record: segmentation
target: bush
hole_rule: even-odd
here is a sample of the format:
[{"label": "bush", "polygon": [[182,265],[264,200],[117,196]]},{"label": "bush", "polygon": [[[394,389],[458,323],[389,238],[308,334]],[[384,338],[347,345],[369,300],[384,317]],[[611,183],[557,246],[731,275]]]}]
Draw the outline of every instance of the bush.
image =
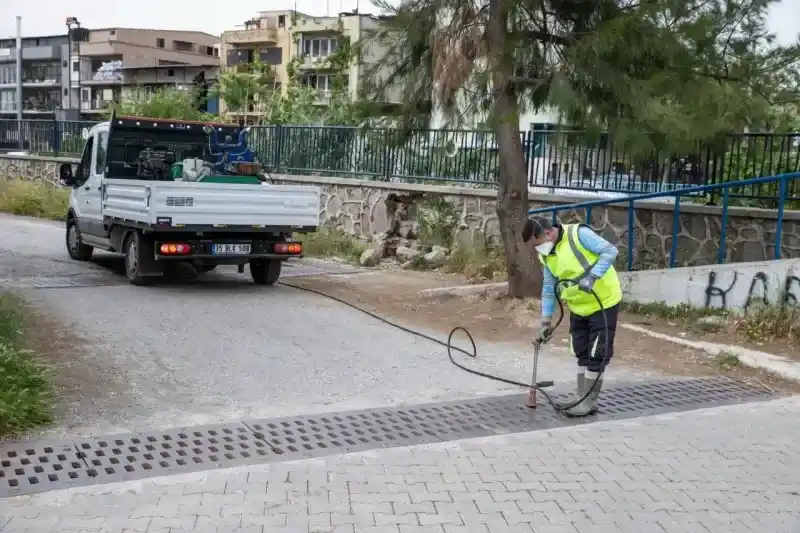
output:
[{"label": "bush", "polygon": [[69,202],[69,191],[51,185],[19,181],[0,182],[0,212],[24,216],[29,216],[54,220],[65,220]]},{"label": "bush", "polygon": [[358,261],[362,253],[367,249],[367,245],[356,238],[344,232],[323,228],[314,233],[305,234],[298,239],[302,241],[305,255],[320,257],[337,257],[351,261]]},{"label": "bush", "polygon": [[0,436],[17,436],[26,430],[47,423],[51,420],[51,403],[53,395],[53,388],[48,369],[33,352],[24,348],[24,317],[22,304],[18,299],[5,295],[0,295]]}]

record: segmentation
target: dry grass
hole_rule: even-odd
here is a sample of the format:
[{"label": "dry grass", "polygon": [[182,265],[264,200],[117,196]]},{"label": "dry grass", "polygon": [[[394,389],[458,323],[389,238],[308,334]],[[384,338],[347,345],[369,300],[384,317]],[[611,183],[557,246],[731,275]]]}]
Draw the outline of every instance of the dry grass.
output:
[{"label": "dry grass", "polygon": [[60,189],[52,185],[20,181],[0,182],[0,212],[23,216],[27,216],[57,220],[64,220],[67,214],[69,199],[69,190]]}]

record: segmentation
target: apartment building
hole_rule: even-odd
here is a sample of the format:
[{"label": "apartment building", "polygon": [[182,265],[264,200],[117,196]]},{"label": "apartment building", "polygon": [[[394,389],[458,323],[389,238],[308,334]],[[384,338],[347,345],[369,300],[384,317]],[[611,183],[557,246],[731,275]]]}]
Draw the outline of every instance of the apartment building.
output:
[{"label": "apartment building", "polygon": [[[107,111],[113,101],[118,101],[134,89],[152,90],[163,86],[189,87],[198,81],[213,82],[219,71],[219,38],[203,32],[125,28],[104,28],[74,33],[71,38],[68,34],[22,38],[22,59],[23,115],[27,118],[54,118],[58,113],[60,117],[96,119]],[[0,39],[0,118],[14,118],[17,111],[16,94],[17,88],[16,39]]]},{"label": "apartment building", "polygon": [[[333,87],[333,73],[327,61],[328,56],[334,54],[345,39],[355,44],[380,28],[381,20],[375,16],[346,11],[334,17],[317,17],[290,10],[260,11],[253,19],[245,22],[243,26],[223,33],[221,39],[221,57],[223,69],[233,69],[257,59],[272,66],[275,74],[275,87],[284,89],[287,83],[287,65],[291,62],[297,60],[301,83],[319,90],[319,103],[324,105]],[[352,62],[348,73],[350,94],[355,98],[371,65],[380,59],[381,55],[379,50],[370,50],[364,56],[362,63]],[[260,114],[258,103],[254,102],[247,111],[254,115]],[[224,111],[224,103],[220,104]]]},{"label": "apartment building", "polygon": [[[55,110],[61,107],[66,88],[65,79],[69,56],[68,39],[67,34],[47,36],[22,38],[22,105],[23,115],[27,118],[44,118],[52,116]],[[12,38],[0,39],[0,118],[15,118],[17,111],[17,65],[16,40]]]},{"label": "apartment building", "polygon": [[105,28],[91,30],[86,41],[72,43],[70,58],[71,69],[70,86],[66,108],[79,108],[81,115],[89,118],[107,112],[112,102],[119,101],[132,91],[141,88],[148,90],[166,86],[187,87],[201,78],[209,82],[216,78],[219,68],[219,39],[212,35],[197,31],[160,30],[128,28]]}]

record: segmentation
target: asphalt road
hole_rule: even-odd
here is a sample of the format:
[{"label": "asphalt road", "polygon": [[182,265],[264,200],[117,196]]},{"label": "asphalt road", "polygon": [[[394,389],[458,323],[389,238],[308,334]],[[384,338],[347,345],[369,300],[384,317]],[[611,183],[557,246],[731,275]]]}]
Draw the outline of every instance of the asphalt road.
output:
[{"label": "asphalt road", "polygon": [[[124,280],[121,258],[101,253],[92,263],[71,262],[65,251],[63,226],[55,223],[0,215],[0,282],[4,288],[16,288],[51,321],[52,340],[63,351],[56,368],[68,383],[59,404],[59,424],[35,436],[52,437],[123,432],[258,418],[470,397],[515,390],[452,368],[440,347],[387,326],[336,302],[281,286],[255,288],[247,275],[238,275],[234,269],[147,287],[132,287]],[[529,373],[530,352],[524,345],[481,345],[479,367],[525,381]],[[574,365],[563,348],[554,347],[541,358],[540,375],[572,384]],[[349,267],[316,261],[305,261],[285,270],[286,276],[345,272]],[[633,373],[617,367],[611,377],[628,379]]]}]

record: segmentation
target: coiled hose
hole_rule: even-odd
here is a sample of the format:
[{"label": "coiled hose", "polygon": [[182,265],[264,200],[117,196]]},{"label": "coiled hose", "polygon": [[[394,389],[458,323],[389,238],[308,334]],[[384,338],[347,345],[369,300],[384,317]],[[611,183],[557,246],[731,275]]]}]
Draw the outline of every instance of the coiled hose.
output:
[{"label": "coiled hose", "polygon": [[[551,386],[553,382],[526,383],[494,375],[467,367],[454,359],[453,352],[457,352],[473,359],[477,358],[477,348],[474,339],[468,330],[461,326],[453,327],[445,342],[439,339],[396,323],[341,298],[317,290],[280,281],[278,284],[324,297],[342,304],[358,311],[392,327],[437,344],[446,348],[448,357],[452,364],[468,373],[506,384],[539,391],[556,412],[563,413],[575,407],[589,397],[597,386],[602,374],[598,374],[591,386],[582,397],[568,404],[558,404],[543,388]],[[576,284],[576,280],[558,280],[555,287],[555,294],[559,309],[559,317],[555,324],[550,330],[550,335],[545,342],[551,338],[553,333],[563,321],[565,315],[563,302],[558,288]],[[590,290],[592,294],[600,306],[604,322],[606,354],[610,352],[610,334],[607,315],[601,300],[594,290]],[[462,331],[468,339],[472,348],[471,352],[453,345],[453,337],[458,331]],[[542,344],[536,343],[534,349],[539,350]]]}]

